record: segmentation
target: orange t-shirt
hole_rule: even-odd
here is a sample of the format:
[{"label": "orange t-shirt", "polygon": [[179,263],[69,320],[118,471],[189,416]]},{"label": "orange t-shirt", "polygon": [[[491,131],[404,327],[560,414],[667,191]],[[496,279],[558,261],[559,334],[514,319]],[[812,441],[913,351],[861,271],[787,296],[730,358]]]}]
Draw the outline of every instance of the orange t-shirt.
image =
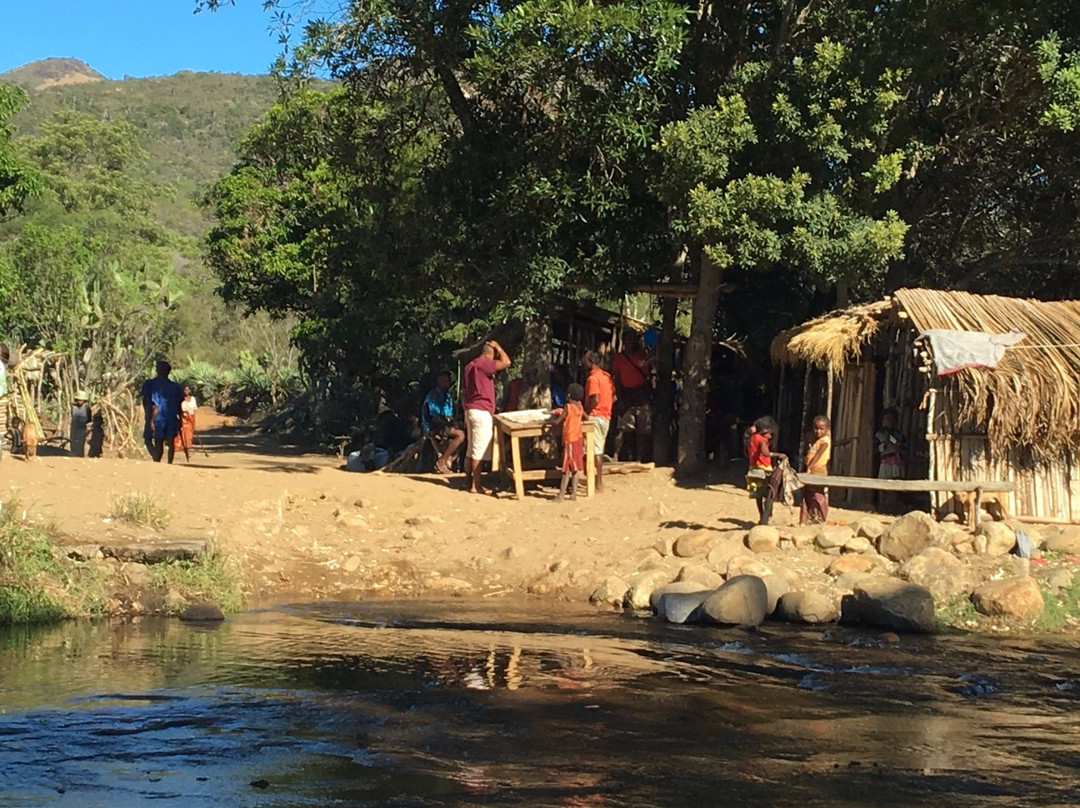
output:
[{"label": "orange t-shirt", "polygon": [[581,440],[583,435],[582,426],[584,411],[581,403],[577,402],[569,401],[565,404],[562,434],[564,445],[568,445]]},{"label": "orange t-shirt", "polygon": [[589,401],[594,395],[598,397],[598,401],[595,407],[591,410],[590,415],[610,420],[612,416],[615,393],[614,383],[610,375],[601,368],[593,367],[587,378],[585,388],[585,400]]}]

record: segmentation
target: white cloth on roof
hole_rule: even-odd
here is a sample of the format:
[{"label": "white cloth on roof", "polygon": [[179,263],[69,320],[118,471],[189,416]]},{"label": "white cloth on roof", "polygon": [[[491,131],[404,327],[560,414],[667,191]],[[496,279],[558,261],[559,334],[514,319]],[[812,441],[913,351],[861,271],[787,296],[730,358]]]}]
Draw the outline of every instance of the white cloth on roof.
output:
[{"label": "white cloth on roof", "polygon": [[1016,330],[1000,334],[941,329],[931,329],[923,332],[920,336],[929,340],[936,373],[939,376],[950,375],[966,368],[980,367],[996,369],[1005,353],[1006,348],[1026,339],[1027,335]]}]

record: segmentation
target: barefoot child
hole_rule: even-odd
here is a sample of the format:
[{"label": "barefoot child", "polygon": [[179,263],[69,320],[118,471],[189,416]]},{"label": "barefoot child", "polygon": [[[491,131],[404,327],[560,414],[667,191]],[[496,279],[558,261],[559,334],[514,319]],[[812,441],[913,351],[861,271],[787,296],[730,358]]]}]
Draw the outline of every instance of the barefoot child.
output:
[{"label": "barefoot child", "polygon": [[[813,422],[813,435],[805,459],[806,473],[816,475],[827,475],[832,446],[829,419],[824,416],[817,416]],[[800,512],[800,525],[826,523],[828,511],[828,500],[824,487],[807,485],[803,487],[803,497]]]},{"label": "barefoot child", "polygon": [[777,430],[776,421],[770,416],[763,416],[757,420],[748,432],[747,451],[749,466],[746,478],[749,494],[755,499],[760,518],[759,524],[766,525],[770,520],[774,501],[778,493],[780,482],[778,475],[774,474],[773,460],[785,459],[787,455],[771,452],[771,442]]},{"label": "barefoot child", "polygon": [[576,501],[579,475],[584,467],[584,443],[582,427],[584,412],[582,401],[584,396],[582,385],[574,383],[569,385],[566,392],[567,398],[565,407],[554,413],[554,423],[562,425],[563,462],[562,469],[563,473],[558,497],[558,501],[564,501],[569,486],[571,499]]}]

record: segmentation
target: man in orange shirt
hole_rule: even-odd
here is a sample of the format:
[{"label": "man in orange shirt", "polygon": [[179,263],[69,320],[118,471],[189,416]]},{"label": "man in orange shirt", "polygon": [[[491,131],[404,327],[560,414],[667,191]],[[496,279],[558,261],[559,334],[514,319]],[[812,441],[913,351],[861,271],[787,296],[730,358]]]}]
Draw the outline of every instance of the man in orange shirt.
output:
[{"label": "man in orange shirt", "polygon": [[614,356],[612,363],[612,375],[618,395],[621,413],[617,420],[614,453],[617,459],[621,451],[625,432],[632,432],[635,436],[635,460],[645,462],[652,431],[652,407],[651,364],[650,359],[643,347],[640,335],[636,331],[626,330],[623,335],[623,350]]},{"label": "man in orange shirt", "polygon": [[585,411],[594,425],[596,459],[596,492],[603,492],[602,468],[604,452],[610,425],[615,398],[615,387],[612,378],[600,365],[600,356],[594,351],[590,351],[585,354],[584,364],[588,372],[585,388]]}]

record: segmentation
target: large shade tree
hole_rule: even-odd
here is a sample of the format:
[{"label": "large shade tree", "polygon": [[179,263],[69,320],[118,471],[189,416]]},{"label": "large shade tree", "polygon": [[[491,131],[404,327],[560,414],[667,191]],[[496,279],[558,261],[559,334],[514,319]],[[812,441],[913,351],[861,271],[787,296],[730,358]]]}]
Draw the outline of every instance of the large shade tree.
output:
[{"label": "large shade tree", "polygon": [[[460,0],[355,1],[307,25],[284,67],[293,79],[327,73],[343,86],[309,112],[291,100],[268,120],[238,168],[211,196],[223,225],[212,238],[212,256],[229,292],[255,306],[296,308],[303,320],[299,337],[328,356],[354,356],[384,367],[396,332],[451,334],[507,315],[537,312],[570,283],[598,292],[624,292],[643,280],[697,283],[684,368],[679,463],[687,472],[701,468],[703,415],[710,351],[724,277],[784,279],[754,296],[780,298],[796,313],[792,290],[822,290],[837,300],[876,294],[889,283],[963,283],[975,288],[1036,286],[1017,265],[1046,267],[1049,276],[1072,284],[1076,241],[1076,126],[1080,120],[1079,22],[1066,0],[1023,9],[1008,0],[703,2],[696,4],[618,0],[601,4],[547,0],[485,4]],[[356,312],[379,336],[365,339]],[[260,161],[269,143],[276,151],[273,165]],[[371,296],[391,305],[367,313]]]}]

